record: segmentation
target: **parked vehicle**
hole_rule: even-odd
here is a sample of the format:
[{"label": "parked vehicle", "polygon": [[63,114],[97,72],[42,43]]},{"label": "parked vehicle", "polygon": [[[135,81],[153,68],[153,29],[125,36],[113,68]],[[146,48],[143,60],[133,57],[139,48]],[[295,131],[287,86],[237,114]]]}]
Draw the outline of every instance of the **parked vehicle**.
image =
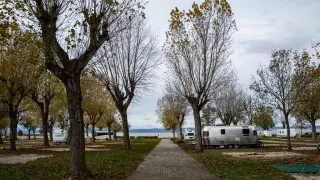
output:
[{"label": "parked vehicle", "polygon": [[[302,133],[301,137],[312,137],[312,133],[311,132],[307,132],[303,134]],[[318,134],[320,133],[316,133],[316,136],[320,135]]]},{"label": "parked vehicle", "polygon": [[[278,129],[277,132],[277,137],[283,138],[287,138],[287,129]],[[296,129],[290,129],[290,137],[293,138],[297,135],[296,131],[294,130]]]},{"label": "parked vehicle", "polygon": [[53,143],[55,144],[59,144],[63,143],[67,144],[67,132],[66,132],[62,130],[55,130],[53,133]]},{"label": "parked vehicle", "polygon": [[184,140],[194,140],[195,138],[195,134],[194,130],[189,129],[185,129],[184,136]]},{"label": "parked vehicle", "polygon": [[261,142],[258,140],[256,128],[253,126],[205,126],[202,130],[203,142],[203,146],[210,147],[222,147],[220,146],[227,148],[239,148],[242,146],[247,146],[254,147],[261,146]]},{"label": "parked vehicle", "polygon": [[320,142],[317,146],[317,149],[319,153],[320,151]]},{"label": "parked vehicle", "polygon": [[[95,140],[108,140],[109,138],[109,132],[107,131],[95,131]],[[111,131],[111,138],[113,138],[113,134]]]}]

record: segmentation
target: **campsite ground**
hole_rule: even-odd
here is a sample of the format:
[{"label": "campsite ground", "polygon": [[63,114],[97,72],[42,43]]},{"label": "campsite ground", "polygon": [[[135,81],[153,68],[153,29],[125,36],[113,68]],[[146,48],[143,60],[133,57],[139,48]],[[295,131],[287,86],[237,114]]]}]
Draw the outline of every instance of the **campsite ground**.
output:
[{"label": "campsite ground", "polygon": [[315,145],[293,144],[293,152],[287,152],[286,144],[276,141],[265,144],[265,147],[261,148],[251,148],[229,149],[205,149],[203,153],[196,153],[191,144],[179,144],[179,146],[189,153],[193,157],[197,160],[217,176],[222,179],[288,179],[309,179],[315,177],[315,179],[320,179],[320,176],[314,176],[314,174],[290,174],[276,169],[269,165],[276,164],[285,164],[308,163],[320,164],[320,157]]},{"label": "campsite ground", "polygon": [[[70,153],[61,149],[69,147],[66,145],[57,145],[53,146],[48,150],[43,150],[42,141],[36,140],[25,140],[23,149],[18,149],[16,153],[12,153],[7,149],[0,149],[0,163],[1,163],[1,158],[5,157],[4,162],[19,161],[24,160],[25,162],[12,164],[0,164],[0,174],[1,179],[62,179],[66,178],[68,174]],[[143,160],[146,156],[158,143],[161,139],[137,139],[132,141],[132,151],[127,151],[123,149],[123,141],[99,141],[94,144],[88,144],[87,147],[95,150],[95,152],[87,151],[86,154],[86,161],[89,172],[89,176],[93,179],[127,179]],[[51,151],[60,149],[62,151]],[[19,142],[16,146],[19,147]],[[36,157],[41,158],[36,160]],[[27,162],[29,160],[34,160]]]}]

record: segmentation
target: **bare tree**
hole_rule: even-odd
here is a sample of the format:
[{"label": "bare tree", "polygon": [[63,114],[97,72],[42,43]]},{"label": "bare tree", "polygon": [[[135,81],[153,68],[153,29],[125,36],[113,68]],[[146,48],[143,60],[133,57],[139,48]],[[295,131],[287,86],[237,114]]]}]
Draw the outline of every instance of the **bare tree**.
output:
[{"label": "bare tree", "polygon": [[257,72],[258,80],[254,80],[254,81],[251,87],[257,94],[268,106],[273,107],[281,111],[284,117],[287,129],[288,145],[288,150],[292,150],[291,144],[290,133],[289,115],[294,109],[299,101],[298,96],[305,88],[310,82],[308,75],[308,69],[310,58],[307,52],[298,53],[297,51],[287,50],[279,50],[272,53],[272,59],[268,67],[264,68],[261,67]]},{"label": "bare tree", "polygon": [[253,125],[253,117],[255,112],[257,108],[257,101],[253,96],[249,95],[244,95],[244,98],[242,103],[243,109],[243,113],[245,120],[245,124]]},{"label": "bare tree", "polygon": [[231,36],[236,28],[235,22],[233,18],[233,14],[229,5],[226,0],[218,1],[206,0],[200,5],[194,3],[191,10],[186,13],[177,9],[172,10],[169,30],[167,33],[167,40],[164,46],[164,49],[169,68],[173,78],[172,82],[176,92],[187,99],[193,110],[196,132],[196,148],[198,152],[203,152],[202,144],[200,112],[204,105],[213,99],[214,95],[229,81],[229,64],[228,60],[230,53],[230,42]]},{"label": "bare tree", "polygon": [[215,100],[215,105],[217,110],[217,114],[219,118],[220,118],[224,125],[229,125],[232,123],[235,125],[237,125],[239,121],[244,118],[243,117],[244,110],[243,108],[244,94],[242,90],[238,88],[235,82],[232,82],[224,89],[218,94]]},{"label": "bare tree", "polygon": [[146,25],[144,18],[136,18],[129,23],[127,29],[121,32],[114,38],[106,43],[105,44],[100,52],[96,57],[96,61],[94,67],[96,74],[104,81],[104,85],[111,95],[116,107],[118,110],[122,119],[124,138],[124,143],[125,149],[131,149],[129,137],[129,132],[127,110],[135,95],[142,91],[146,90],[150,87],[155,68],[159,65],[157,42],[150,29]]}]

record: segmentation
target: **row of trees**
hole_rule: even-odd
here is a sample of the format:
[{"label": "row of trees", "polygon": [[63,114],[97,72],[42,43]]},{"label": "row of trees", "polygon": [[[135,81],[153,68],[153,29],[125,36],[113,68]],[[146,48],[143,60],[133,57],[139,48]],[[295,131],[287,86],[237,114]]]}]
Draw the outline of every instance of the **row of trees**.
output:
[{"label": "row of trees", "polygon": [[[237,84],[228,59],[230,54],[230,40],[233,32],[237,29],[231,8],[226,0],[206,0],[200,4],[194,3],[189,11],[181,11],[177,8],[172,10],[169,29],[166,33],[167,39],[163,47],[170,74],[168,81],[173,92],[166,92],[162,98],[158,100],[158,111],[159,121],[168,129],[174,129],[180,121],[174,118],[173,103],[167,103],[170,96],[184,98],[192,109],[196,132],[196,149],[202,153],[201,124],[212,124],[217,116],[226,125],[242,123],[261,126],[267,130],[275,125],[276,110],[281,114],[283,126],[288,128],[288,137],[290,136],[289,116],[307,120],[312,124],[313,140],[315,140],[315,122],[318,118],[319,110],[318,91],[319,71],[317,66],[312,62],[309,53],[305,51],[300,52],[289,50],[280,50],[272,52],[272,58],[268,67],[261,67],[257,72],[258,77],[249,88],[255,92],[254,96],[246,95]],[[320,57],[317,49],[320,45],[315,43],[316,56]],[[200,112],[203,108],[203,121],[201,123]],[[288,149],[291,150],[291,142],[288,138]]]},{"label": "row of trees", "polygon": [[[98,125],[99,120],[104,119],[109,122],[114,121],[114,117],[110,116],[117,109],[121,117],[124,136],[124,144],[126,149],[131,149],[128,130],[129,129],[127,113],[128,108],[136,94],[149,89],[155,68],[159,65],[157,43],[156,39],[152,34],[151,29],[145,24],[144,3],[138,0],[105,1],[101,0],[75,1],[55,0],[51,1],[33,0],[9,0],[0,3],[1,27],[5,28],[5,38],[1,39],[1,46],[4,53],[0,59],[2,66],[7,62],[21,67],[21,71],[14,71],[15,67],[10,71],[7,67],[3,67],[0,75],[1,87],[6,92],[1,94],[1,101],[8,106],[10,118],[10,127],[12,134],[16,134],[18,110],[23,99],[30,93],[41,111],[42,123],[51,123],[52,118],[60,117],[56,113],[48,118],[50,111],[50,103],[53,98],[49,92],[55,89],[56,85],[50,86],[52,82],[46,84],[47,77],[41,80],[37,72],[49,72],[63,84],[67,102],[68,118],[70,125],[69,131],[70,143],[70,175],[79,178],[86,175],[84,128],[88,121],[92,128]],[[90,80],[99,83],[85,90],[82,86],[82,78],[83,74],[88,74]],[[33,93],[27,87],[37,81],[42,82],[38,89],[47,93],[45,96]],[[14,26],[21,35],[16,37],[26,37],[30,38],[20,42],[9,36],[16,33],[11,33]],[[11,72],[21,81],[13,80],[5,77],[6,71]],[[12,135],[10,149],[15,150],[15,139]],[[31,61],[22,61],[27,58]],[[87,93],[92,92],[92,96]]]}]

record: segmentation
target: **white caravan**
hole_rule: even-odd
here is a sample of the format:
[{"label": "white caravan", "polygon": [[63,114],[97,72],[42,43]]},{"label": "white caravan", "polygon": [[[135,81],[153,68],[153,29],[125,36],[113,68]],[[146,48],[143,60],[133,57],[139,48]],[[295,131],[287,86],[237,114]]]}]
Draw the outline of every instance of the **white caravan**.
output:
[{"label": "white caravan", "polygon": [[253,126],[205,126],[202,130],[202,136],[203,146],[210,147],[217,147],[234,148],[238,148],[242,146],[248,146],[253,147],[260,146],[262,142],[258,141],[257,132],[256,128]]},{"label": "white caravan", "polygon": [[[278,129],[277,132],[277,137],[283,138],[287,138],[287,129]],[[296,131],[294,130],[296,129],[290,129],[290,137],[293,138],[297,135]]]},{"label": "white caravan", "polygon": [[185,129],[184,136],[184,140],[194,140],[195,138],[195,134],[194,130],[189,129]]},{"label": "white caravan", "polygon": [[66,145],[67,141],[67,132],[66,132],[62,130],[55,130],[53,133],[53,143],[58,144],[65,143]]}]

